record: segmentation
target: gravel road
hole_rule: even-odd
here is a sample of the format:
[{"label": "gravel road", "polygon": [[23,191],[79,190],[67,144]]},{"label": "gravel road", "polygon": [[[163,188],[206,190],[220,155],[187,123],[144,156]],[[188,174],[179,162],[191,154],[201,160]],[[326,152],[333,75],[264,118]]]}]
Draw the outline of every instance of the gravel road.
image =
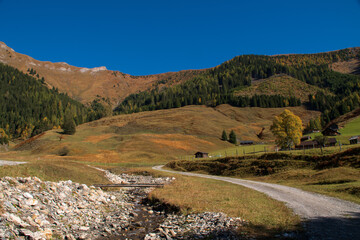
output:
[{"label": "gravel road", "polygon": [[224,181],[243,186],[265,193],[272,198],[283,202],[298,215],[303,219],[308,239],[360,239],[360,205],[350,202],[314,193],[307,192],[299,189],[280,185],[233,178],[185,172],[181,172],[162,169],[163,166],[155,166],[153,169],[166,172],[198,177],[206,178]]},{"label": "gravel road", "polygon": [[9,165],[13,165],[24,164],[27,162],[22,162],[10,161],[0,160],[0,166]]}]

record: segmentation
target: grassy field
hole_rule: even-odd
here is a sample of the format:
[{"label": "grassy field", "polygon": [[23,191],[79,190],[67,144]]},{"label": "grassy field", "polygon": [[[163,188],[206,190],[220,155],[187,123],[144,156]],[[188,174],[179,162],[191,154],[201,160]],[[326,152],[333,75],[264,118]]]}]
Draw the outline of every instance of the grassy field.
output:
[{"label": "grassy field", "polygon": [[352,120],[348,123],[346,124],[344,128],[340,129],[340,132],[342,136],[350,137],[356,135],[360,135],[360,117],[358,117]]},{"label": "grassy field", "polygon": [[[185,156],[193,155],[196,151],[212,152],[216,155],[225,155],[221,151],[217,153],[218,149],[228,149],[229,154],[233,154],[237,151],[231,149],[233,145],[220,139],[222,131],[225,130],[229,133],[233,129],[242,140],[260,141],[256,135],[264,127],[264,141],[273,139],[269,130],[273,118],[284,110],[280,108],[271,108],[267,109],[257,108],[237,108],[226,105],[221,105],[215,108],[211,108],[203,106],[191,106],[175,109],[122,115],[106,118],[78,126],[75,136],[61,135],[60,130],[49,131],[39,138],[16,147],[16,154],[10,154],[16,157],[38,156],[50,159],[63,159],[82,162],[95,163],[148,165],[164,163]],[[292,107],[288,109],[301,116],[305,124],[310,119],[318,116],[319,112],[308,111],[302,107]],[[253,148],[248,148],[238,149],[240,154],[252,152]],[[60,140],[60,136],[65,137]]]},{"label": "grassy field", "polygon": [[[150,174],[156,177],[163,176],[175,176],[177,180],[172,184],[155,190],[150,194],[150,198],[178,207],[182,213],[202,212],[205,211],[223,212],[232,217],[240,217],[248,222],[249,225],[241,228],[239,233],[243,235],[249,235],[259,238],[267,238],[283,232],[294,231],[301,231],[300,221],[299,217],[293,214],[284,204],[274,200],[263,194],[253,190],[240,186],[220,181],[170,174],[156,171],[146,168],[136,168],[125,172],[139,174]],[[111,172],[118,173],[124,172],[124,168],[112,168]]]}]

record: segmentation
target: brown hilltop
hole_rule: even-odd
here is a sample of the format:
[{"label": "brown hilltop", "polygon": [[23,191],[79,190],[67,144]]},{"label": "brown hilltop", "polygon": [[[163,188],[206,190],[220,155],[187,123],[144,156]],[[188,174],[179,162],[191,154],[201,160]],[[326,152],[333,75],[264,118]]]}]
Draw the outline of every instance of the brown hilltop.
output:
[{"label": "brown hilltop", "polygon": [[16,68],[26,73],[28,69],[34,69],[39,76],[45,78],[45,82],[50,88],[54,87],[67,94],[71,97],[84,103],[90,102],[98,96],[105,97],[109,97],[114,106],[116,105],[128,95],[153,88],[157,86],[161,87],[171,85],[185,81],[205,70],[189,70],[144,76],[134,76],[116,71],[107,70],[106,67],[86,68],[75,67],[63,62],[54,63],[46,61],[38,61],[26,55],[15,52],[4,43],[0,41],[0,62]]}]

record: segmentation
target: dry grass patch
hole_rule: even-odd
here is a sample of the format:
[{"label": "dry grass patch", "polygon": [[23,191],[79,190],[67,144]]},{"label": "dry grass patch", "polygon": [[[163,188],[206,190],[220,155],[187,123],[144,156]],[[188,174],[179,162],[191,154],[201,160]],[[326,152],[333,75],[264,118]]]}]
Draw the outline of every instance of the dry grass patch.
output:
[{"label": "dry grass patch", "polygon": [[150,141],[156,144],[162,145],[169,148],[178,149],[186,151],[190,151],[194,149],[194,146],[198,146],[205,145],[214,146],[214,143],[204,140],[198,138],[194,136],[186,136],[179,134],[171,134],[155,135],[145,134],[144,137],[148,137]]},{"label": "dry grass patch", "polygon": [[68,158],[81,161],[104,163],[113,163],[120,162],[119,153],[115,152],[116,151],[105,150],[101,150],[97,153],[93,154],[87,154],[79,156],[72,156]]},{"label": "dry grass patch", "polygon": [[75,182],[82,183],[89,185],[97,183],[109,183],[105,177],[103,173],[88,166],[84,164],[72,161],[66,160],[53,160],[48,159],[46,160],[33,160],[25,164],[13,166],[2,166],[0,169],[0,177],[8,176],[13,177],[24,177],[35,176],[45,181],[50,181],[71,180]]},{"label": "dry grass patch", "polygon": [[244,187],[219,181],[206,179],[182,176],[176,176],[177,180],[172,184],[160,189],[156,189],[150,193],[150,198],[157,199],[163,202],[180,208],[183,213],[208,211],[217,212],[223,212],[232,217],[241,217],[249,221],[250,225],[249,229],[243,229],[240,231],[249,231],[253,229],[261,228],[265,230],[262,234],[268,234],[281,231],[293,231],[299,229],[300,219],[290,210],[283,204],[268,197],[266,195]]},{"label": "dry grass patch", "polygon": [[85,139],[84,142],[89,142],[95,144],[106,139],[108,139],[116,135],[112,134],[103,134],[105,135],[90,136]]}]

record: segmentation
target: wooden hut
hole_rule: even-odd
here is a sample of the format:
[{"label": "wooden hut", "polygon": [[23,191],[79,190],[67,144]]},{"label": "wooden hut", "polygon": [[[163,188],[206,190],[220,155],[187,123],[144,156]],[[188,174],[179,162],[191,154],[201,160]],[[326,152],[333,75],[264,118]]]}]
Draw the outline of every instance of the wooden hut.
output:
[{"label": "wooden hut", "polygon": [[356,144],[360,143],[360,136],[359,135],[357,136],[352,136],[349,140],[350,144]]},{"label": "wooden hut", "polygon": [[301,142],[298,146],[297,144],[295,148],[298,149],[311,149],[319,147],[319,145],[317,141],[303,141],[305,142]]},{"label": "wooden hut", "polygon": [[326,145],[329,146],[335,146],[337,142],[336,138],[328,138]]},{"label": "wooden hut", "polygon": [[204,152],[196,152],[195,154],[195,158],[208,158],[208,156],[209,158],[208,153]]},{"label": "wooden hut", "polygon": [[240,141],[240,145],[252,145],[255,143],[252,141]]}]

